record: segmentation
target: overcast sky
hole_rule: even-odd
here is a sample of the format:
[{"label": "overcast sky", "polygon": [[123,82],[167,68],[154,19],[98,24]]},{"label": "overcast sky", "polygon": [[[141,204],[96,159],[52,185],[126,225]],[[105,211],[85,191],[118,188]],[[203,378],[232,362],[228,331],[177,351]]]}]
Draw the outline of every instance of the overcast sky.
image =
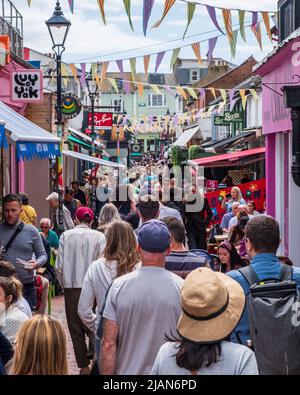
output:
[{"label": "overcast sky", "polygon": [[[63,61],[76,62],[106,61],[132,57],[179,47],[179,46],[212,37],[219,34],[209,18],[205,7],[197,6],[196,11],[185,40],[181,40],[186,24],[186,4],[178,0],[158,29],[149,29],[145,38],[142,31],[142,0],[132,0],[132,18],[135,31],[131,31],[125,11],[122,0],[105,0],[107,27],[103,24],[96,0],[75,0],[75,11],[73,16],[70,11],[67,0],[61,0],[63,11],[72,24],[67,41]],[[12,0],[14,4],[23,16],[25,45],[44,53],[51,52],[51,43],[45,22],[52,14],[57,0],[32,0],[31,9],[27,4],[27,0]],[[262,59],[265,55],[273,49],[262,22],[263,49],[262,53],[249,27],[246,29],[247,39],[246,45],[239,36],[236,59],[232,59],[226,36],[219,39],[214,56],[221,57],[239,64],[252,54],[258,60]],[[277,10],[277,0],[206,0],[205,3],[216,6],[243,8],[251,10]],[[149,22],[149,26],[153,25],[162,14],[164,0],[155,0],[153,11]],[[171,53],[169,53],[164,59],[159,71],[168,73]],[[194,57],[192,50],[188,47],[181,50],[180,57]],[[203,58],[207,52],[207,42],[201,44]],[[150,72],[154,69],[156,56],[152,56],[151,61]],[[143,71],[142,60],[138,60],[137,66],[138,70]],[[223,28],[223,20],[219,10],[218,17],[219,23]],[[251,14],[246,14],[246,23],[251,23]],[[237,12],[234,12],[234,23],[238,23]],[[116,70],[113,63],[109,66],[109,71]],[[128,61],[125,65],[125,69],[129,70]],[[136,49],[145,46],[150,47],[142,49]],[[134,48],[133,52],[124,52]],[[178,40],[173,42],[165,43],[171,40]]]}]

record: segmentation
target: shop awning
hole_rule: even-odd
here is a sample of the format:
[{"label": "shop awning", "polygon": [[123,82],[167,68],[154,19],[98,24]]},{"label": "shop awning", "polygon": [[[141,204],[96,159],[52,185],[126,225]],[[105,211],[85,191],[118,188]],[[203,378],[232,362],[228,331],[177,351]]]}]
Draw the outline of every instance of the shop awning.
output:
[{"label": "shop awning", "polygon": [[62,153],[62,154],[66,156],[76,158],[85,161],[106,166],[120,168],[124,168],[127,166],[113,162],[106,160],[94,157],[80,153],[72,151],[67,150],[63,150]]},{"label": "shop awning", "polygon": [[192,139],[194,135],[198,132],[199,128],[200,127],[196,126],[195,127],[185,130],[181,136],[174,142],[173,146],[185,147],[188,142]]},{"label": "shop awning", "polygon": [[213,141],[202,144],[201,147],[204,148],[214,149],[221,148],[231,145],[231,144],[236,142],[241,139],[249,137],[256,133],[256,130],[250,130],[252,131],[247,131],[239,133],[238,135],[221,140],[217,141]]},{"label": "shop awning", "polygon": [[193,165],[203,166],[208,165],[212,165],[216,164],[218,166],[224,163],[224,166],[226,166],[226,162],[234,162],[239,160],[243,158],[252,157],[258,155],[264,154],[266,151],[265,147],[259,147],[261,148],[256,148],[248,150],[235,152],[227,154],[219,155],[192,160],[188,161],[188,164]]},{"label": "shop awning", "polygon": [[27,119],[13,110],[2,102],[0,100],[0,118],[5,124],[5,130],[11,133],[9,135],[10,140],[16,143],[18,161],[20,158],[29,160],[34,159],[51,159],[61,155],[60,148],[60,139],[54,136],[50,133]]}]

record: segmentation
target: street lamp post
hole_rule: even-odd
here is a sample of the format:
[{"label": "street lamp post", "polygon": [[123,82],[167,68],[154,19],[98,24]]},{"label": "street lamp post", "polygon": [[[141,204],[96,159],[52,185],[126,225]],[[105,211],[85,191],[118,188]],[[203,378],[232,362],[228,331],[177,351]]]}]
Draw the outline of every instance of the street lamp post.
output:
[{"label": "street lamp post", "polygon": [[[57,133],[58,138],[62,138],[62,124],[63,124],[61,108],[62,106],[62,88],[61,65],[62,53],[64,52],[66,39],[71,25],[71,22],[65,18],[60,5],[58,0],[52,17],[45,22],[48,28],[51,39],[53,45],[52,48],[56,56],[57,85],[56,117]],[[59,230],[63,231],[63,193],[62,188],[58,188],[61,186],[62,187],[62,178],[60,183],[59,180],[59,176],[62,175],[62,158],[57,158],[57,168],[56,172],[57,176],[56,183],[56,187],[59,194],[59,219],[58,224]]]}]

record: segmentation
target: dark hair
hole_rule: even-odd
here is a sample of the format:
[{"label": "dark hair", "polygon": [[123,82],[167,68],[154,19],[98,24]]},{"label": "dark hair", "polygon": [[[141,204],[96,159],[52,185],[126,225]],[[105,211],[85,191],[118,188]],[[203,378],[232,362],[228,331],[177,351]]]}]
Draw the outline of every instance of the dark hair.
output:
[{"label": "dark hair", "polygon": [[177,243],[184,243],[185,241],[185,228],[182,222],[177,219],[173,217],[166,217],[161,220],[167,225],[167,226],[172,237],[174,238]]},{"label": "dark hair", "polygon": [[19,194],[20,200],[23,205],[28,205],[29,203],[29,198],[27,194],[23,193],[21,194]]},{"label": "dark hair", "polygon": [[246,236],[252,244],[254,249],[257,253],[276,253],[280,243],[280,234],[279,225],[277,221],[273,217],[266,215],[260,215],[250,219],[246,226],[245,231]]},{"label": "dark hair", "polygon": [[9,194],[7,195],[3,198],[2,203],[2,204],[4,208],[6,204],[9,203],[14,202],[18,202],[21,206],[21,201],[19,195],[15,194]]},{"label": "dark hair", "polygon": [[230,266],[231,270],[235,270],[236,268],[236,266],[243,266],[243,262],[235,247],[233,243],[227,241],[220,244],[219,248],[218,246],[218,252],[220,248],[226,249],[230,254]]},{"label": "dark hair", "polygon": [[71,185],[74,185],[75,184],[79,186],[79,182],[78,181],[75,181],[71,182]]},{"label": "dark hair", "polygon": [[180,336],[176,337],[171,332],[171,336],[165,336],[167,341],[179,344],[175,347],[179,349],[175,355],[176,357],[176,362],[179,367],[186,369],[190,371],[196,371],[204,367],[208,367],[215,363],[219,361],[221,356],[221,343],[203,344],[191,342],[191,341]]},{"label": "dark hair", "polygon": [[138,208],[141,215],[145,221],[152,220],[150,219],[155,219],[159,211],[159,203],[158,199],[154,196],[150,195],[145,195],[140,197],[139,202]]},{"label": "dark hair", "polygon": [[280,262],[289,266],[293,266],[293,262],[287,257],[283,256],[279,256],[277,258],[280,260],[278,261],[282,261]]},{"label": "dark hair", "polygon": [[254,201],[249,200],[248,202],[247,200],[247,204],[249,204],[249,203],[253,206],[254,210],[256,209],[256,205]]},{"label": "dark hair", "polygon": [[0,261],[0,277],[8,277],[12,276],[16,274],[16,270],[15,268],[10,262],[6,261]]},{"label": "dark hair", "polygon": [[245,227],[248,222],[249,222],[250,218],[247,216],[243,216],[239,218],[237,225],[234,226],[233,229],[231,237],[229,241],[232,243],[235,243],[239,241],[245,237]]},{"label": "dark hair", "polygon": [[65,194],[68,194],[73,195],[74,194],[74,190],[71,188],[70,187],[66,187],[65,190]]}]

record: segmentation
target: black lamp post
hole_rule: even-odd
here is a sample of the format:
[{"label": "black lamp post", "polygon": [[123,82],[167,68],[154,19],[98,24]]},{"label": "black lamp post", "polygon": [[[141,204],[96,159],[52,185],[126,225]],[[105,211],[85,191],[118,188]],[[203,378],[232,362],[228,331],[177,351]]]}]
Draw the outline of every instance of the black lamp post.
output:
[{"label": "black lamp post", "polygon": [[291,171],[293,179],[296,185],[300,188],[300,86],[293,85],[295,86],[283,86],[285,108],[291,108],[292,132],[292,164]]},{"label": "black lamp post", "polygon": [[93,79],[91,74],[87,76],[86,80],[86,84],[88,89],[88,93],[91,104],[91,109],[92,119],[91,128],[92,148],[92,156],[96,155],[95,154],[95,147],[94,143],[95,137],[95,125],[94,121],[95,109],[95,100],[97,96],[98,92],[98,86],[97,82]]},{"label": "black lamp post", "polygon": [[[64,52],[66,39],[71,25],[71,22],[65,18],[60,5],[59,1],[57,1],[56,6],[54,12],[52,16],[49,20],[45,22],[48,28],[51,39],[53,44],[52,48],[56,56],[57,82],[57,91],[56,114],[57,119],[56,123],[57,127],[57,136],[62,139],[62,114],[61,110],[62,104],[62,88],[61,65],[62,53]],[[57,188],[59,195],[59,220],[58,222],[59,230],[63,231],[63,192],[61,188],[59,188],[59,174],[62,173],[62,158],[57,158]]]}]

